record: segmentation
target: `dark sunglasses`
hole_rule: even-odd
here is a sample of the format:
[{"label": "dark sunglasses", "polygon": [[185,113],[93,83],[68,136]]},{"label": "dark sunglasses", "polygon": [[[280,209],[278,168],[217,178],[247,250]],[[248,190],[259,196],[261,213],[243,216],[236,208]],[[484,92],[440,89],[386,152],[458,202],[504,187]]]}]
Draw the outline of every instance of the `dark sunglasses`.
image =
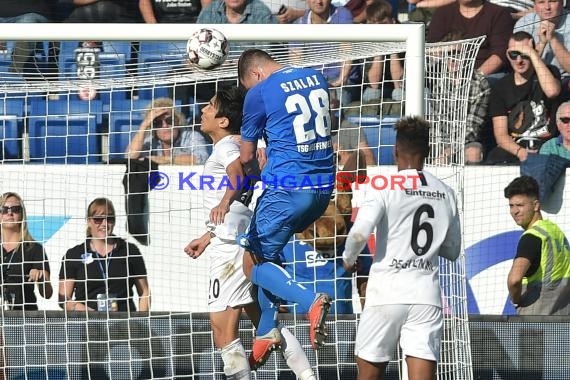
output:
[{"label": "dark sunglasses", "polygon": [[558,119],[560,123],[566,124],[570,123],[570,117],[561,117]]},{"label": "dark sunglasses", "polygon": [[508,57],[512,60],[516,60],[520,55],[521,59],[528,60],[530,60],[530,57],[527,55],[520,53],[522,52],[516,51],[509,51],[508,53]]},{"label": "dark sunglasses", "polygon": [[108,224],[110,224],[108,223],[114,224],[116,219],[115,218],[114,216],[92,216],[91,218],[95,224],[99,225],[102,224],[103,221],[106,220]]},{"label": "dark sunglasses", "polygon": [[167,117],[165,118],[157,118],[153,120],[153,128],[157,129],[162,127],[163,125],[163,121],[170,126],[171,126],[173,122],[173,118],[171,117]]},{"label": "dark sunglasses", "polygon": [[20,205],[16,205],[12,206],[2,206],[0,210],[1,214],[5,215],[11,212],[11,213],[16,214],[21,214],[23,210],[22,206]]}]

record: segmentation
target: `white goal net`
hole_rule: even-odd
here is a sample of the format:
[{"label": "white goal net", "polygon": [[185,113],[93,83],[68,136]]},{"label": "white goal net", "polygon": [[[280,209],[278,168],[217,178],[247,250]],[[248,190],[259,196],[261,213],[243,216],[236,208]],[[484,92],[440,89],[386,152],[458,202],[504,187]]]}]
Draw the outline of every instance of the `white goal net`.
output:
[{"label": "white goal net", "polygon": [[[221,86],[236,85],[237,62],[241,49],[254,46],[268,50],[280,63],[337,71],[348,65],[360,74],[331,89],[333,136],[340,168],[352,152],[362,152],[370,175],[393,173],[394,121],[405,115],[424,115],[434,125],[429,169],[448,183],[463,197],[463,152],[468,94],[474,61],[482,39],[424,46],[421,25],[302,25],[291,28],[275,25],[215,25],[230,41],[231,51],[223,66],[209,71],[190,67],[186,60],[186,40],[198,26],[156,25],[92,25],[86,30],[63,24],[34,25],[33,30],[17,24],[0,31],[4,49],[0,51],[0,191],[18,193],[23,201],[29,235],[45,249],[54,294],[43,298],[38,286],[29,288],[29,269],[45,264],[26,255],[18,263],[5,248],[2,259],[3,309],[1,313],[3,375],[7,378],[67,378],[118,379],[223,378],[222,360],[214,347],[207,313],[209,258],[189,259],[183,251],[188,242],[205,232],[202,198],[208,188],[198,179],[212,142],[200,132],[200,110]],[[152,300],[149,312],[115,312],[60,309],[62,259],[69,249],[85,241],[89,202],[102,197],[112,200],[115,210],[114,234],[137,246],[144,261]],[[323,379],[355,379],[354,340],[360,306],[357,280],[335,274],[327,281],[350,281],[349,294],[336,293],[336,301],[348,304],[351,313],[333,312],[327,324],[330,332],[326,346],[316,354],[310,347],[307,322],[302,315],[283,314],[284,321],[300,340],[317,375]],[[464,256],[454,263],[442,262],[441,284],[443,289],[445,321],[438,379],[472,379],[466,300]],[[153,102],[171,108],[171,124],[193,136],[183,151],[193,159],[181,166],[162,161],[156,166],[141,158],[154,147],[129,160],[125,153]],[[269,362],[253,375],[259,379],[294,379],[281,356],[273,354]],[[247,351],[251,346],[253,329],[245,318],[239,329]],[[405,370],[400,359],[390,364],[387,378],[400,378]],[[338,261],[334,254],[319,255],[315,265]],[[353,189],[352,208],[357,208],[361,190]],[[132,287],[133,306],[140,306],[137,286]],[[128,267],[127,276],[138,270]]]}]

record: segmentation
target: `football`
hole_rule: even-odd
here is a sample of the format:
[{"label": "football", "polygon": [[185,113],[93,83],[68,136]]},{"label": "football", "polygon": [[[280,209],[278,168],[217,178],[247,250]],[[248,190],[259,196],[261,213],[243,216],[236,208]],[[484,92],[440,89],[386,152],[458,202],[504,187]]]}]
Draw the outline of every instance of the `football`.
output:
[{"label": "football", "polygon": [[193,33],[187,44],[187,53],[189,62],[196,67],[203,69],[212,69],[222,64],[227,57],[229,49],[229,45],[225,36],[218,30],[207,28],[203,28]]}]

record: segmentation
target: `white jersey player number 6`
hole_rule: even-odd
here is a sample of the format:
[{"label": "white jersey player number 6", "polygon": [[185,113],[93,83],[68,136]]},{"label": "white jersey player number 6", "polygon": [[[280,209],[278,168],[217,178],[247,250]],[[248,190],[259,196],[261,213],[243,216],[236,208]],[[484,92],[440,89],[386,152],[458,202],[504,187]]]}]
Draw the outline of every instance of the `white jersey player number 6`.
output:
[{"label": "white jersey player number 6", "polygon": [[[417,256],[422,256],[426,254],[431,246],[433,239],[433,228],[431,224],[427,221],[421,223],[421,218],[423,214],[427,214],[427,218],[434,219],[434,211],[432,206],[428,204],[424,204],[418,208],[414,214],[413,220],[411,241],[411,245],[412,249]],[[422,246],[418,241],[419,235],[423,231],[423,236],[425,233],[425,240]]]},{"label": "white jersey player number 6", "polygon": [[[315,139],[317,135],[321,137],[326,137],[330,135],[330,126],[331,124],[329,110],[329,96],[325,89],[320,88],[310,91],[307,103],[307,98],[300,94],[294,94],[287,97],[285,104],[288,113],[301,112],[299,115],[295,116],[293,123],[294,131],[296,138],[297,144],[302,144]],[[316,115],[314,121],[315,129],[306,130],[305,125],[310,121],[313,116],[313,111]]]}]

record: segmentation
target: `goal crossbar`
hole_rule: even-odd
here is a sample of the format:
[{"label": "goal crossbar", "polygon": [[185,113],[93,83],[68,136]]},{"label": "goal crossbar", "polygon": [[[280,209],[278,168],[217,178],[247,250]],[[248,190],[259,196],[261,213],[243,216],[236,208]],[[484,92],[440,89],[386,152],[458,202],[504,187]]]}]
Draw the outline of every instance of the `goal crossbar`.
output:
[{"label": "goal crossbar", "polygon": [[425,26],[421,24],[354,24],[349,26],[341,24],[314,25],[304,24],[299,25],[265,24],[238,25],[232,24],[192,24],[185,26],[178,24],[89,24],[88,28],[79,27],[75,24],[56,23],[36,24],[15,23],[8,28],[0,28],[0,40],[18,41],[33,40],[41,40],[68,41],[72,40],[87,41],[99,40],[106,41],[128,40],[139,41],[182,41],[188,39],[194,30],[203,27],[218,29],[231,41],[257,42],[261,40],[269,42],[295,41],[312,42],[316,41],[327,42],[405,42],[406,64],[405,89],[406,115],[424,115],[423,85],[424,81],[424,68]]}]

